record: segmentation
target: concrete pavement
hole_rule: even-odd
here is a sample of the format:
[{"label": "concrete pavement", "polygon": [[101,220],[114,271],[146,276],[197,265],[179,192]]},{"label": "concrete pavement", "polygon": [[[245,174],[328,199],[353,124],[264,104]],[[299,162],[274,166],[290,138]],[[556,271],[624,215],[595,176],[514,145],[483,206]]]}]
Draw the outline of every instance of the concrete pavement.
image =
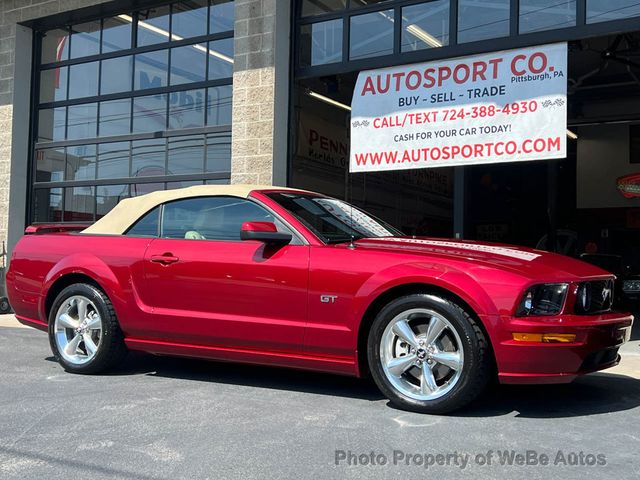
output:
[{"label": "concrete pavement", "polygon": [[491,479],[522,478],[543,479],[640,478],[640,407],[639,354],[626,353],[621,367],[582,378],[569,385],[526,387],[496,387],[469,408],[450,416],[431,416],[402,412],[391,407],[370,382],[330,375],[132,354],[121,368],[109,375],[85,376],[66,374],[52,358],[45,333],[31,329],[14,328],[10,318],[1,318],[0,337],[0,476],[3,480],[88,478],[95,479],[128,479],[389,478],[403,477]]}]

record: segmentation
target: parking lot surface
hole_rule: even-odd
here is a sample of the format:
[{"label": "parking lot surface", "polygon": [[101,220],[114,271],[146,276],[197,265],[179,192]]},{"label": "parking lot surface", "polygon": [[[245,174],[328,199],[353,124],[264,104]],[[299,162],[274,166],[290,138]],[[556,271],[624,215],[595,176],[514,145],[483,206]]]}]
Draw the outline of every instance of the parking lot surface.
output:
[{"label": "parking lot surface", "polygon": [[495,387],[472,406],[451,416],[426,416],[393,409],[369,381],[314,373],[132,354],[118,371],[102,376],[79,376],[65,373],[51,356],[46,334],[5,321],[0,323],[0,473],[1,479],[144,479],[373,478],[568,478],[640,478],[640,351],[637,342],[626,348],[622,366],[607,372],[587,376],[567,386]]}]

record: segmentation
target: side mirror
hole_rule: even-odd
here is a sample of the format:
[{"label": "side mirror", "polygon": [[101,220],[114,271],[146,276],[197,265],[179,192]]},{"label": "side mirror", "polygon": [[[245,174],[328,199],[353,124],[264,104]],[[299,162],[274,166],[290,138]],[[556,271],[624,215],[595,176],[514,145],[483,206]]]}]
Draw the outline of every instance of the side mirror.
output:
[{"label": "side mirror", "polygon": [[290,243],[292,239],[292,235],[288,233],[279,232],[273,222],[246,222],[241,225],[240,238],[243,240],[255,240],[270,244],[284,245]]}]

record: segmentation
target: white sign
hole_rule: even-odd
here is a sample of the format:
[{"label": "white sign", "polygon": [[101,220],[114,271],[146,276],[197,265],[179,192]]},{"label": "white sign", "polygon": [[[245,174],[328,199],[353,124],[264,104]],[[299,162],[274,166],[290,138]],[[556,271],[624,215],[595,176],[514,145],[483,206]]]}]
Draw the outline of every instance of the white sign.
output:
[{"label": "white sign", "polygon": [[453,59],[360,72],[352,100],[350,172],[409,169],[562,158],[566,157],[567,63],[567,43],[562,43]]}]

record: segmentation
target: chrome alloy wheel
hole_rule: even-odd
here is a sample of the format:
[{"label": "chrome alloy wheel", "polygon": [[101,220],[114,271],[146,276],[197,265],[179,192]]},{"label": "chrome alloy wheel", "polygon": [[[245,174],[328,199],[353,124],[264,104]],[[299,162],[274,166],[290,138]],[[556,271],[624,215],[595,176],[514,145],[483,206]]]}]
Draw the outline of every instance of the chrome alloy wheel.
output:
[{"label": "chrome alloy wheel", "polygon": [[423,308],[416,308],[404,311],[395,317],[387,326],[382,336],[380,346],[380,357],[383,370],[387,378],[399,393],[416,400],[425,401],[437,399],[451,391],[459,380],[463,371],[464,355],[460,338],[452,324],[442,315],[432,310]]},{"label": "chrome alloy wheel", "polygon": [[65,300],[56,313],[54,328],[56,345],[59,353],[66,361],[75,365],[81,365],[90,361],[95,355],[100,345],[102,337],[102,321],[95,304],[85,296],[75,295]]}]

